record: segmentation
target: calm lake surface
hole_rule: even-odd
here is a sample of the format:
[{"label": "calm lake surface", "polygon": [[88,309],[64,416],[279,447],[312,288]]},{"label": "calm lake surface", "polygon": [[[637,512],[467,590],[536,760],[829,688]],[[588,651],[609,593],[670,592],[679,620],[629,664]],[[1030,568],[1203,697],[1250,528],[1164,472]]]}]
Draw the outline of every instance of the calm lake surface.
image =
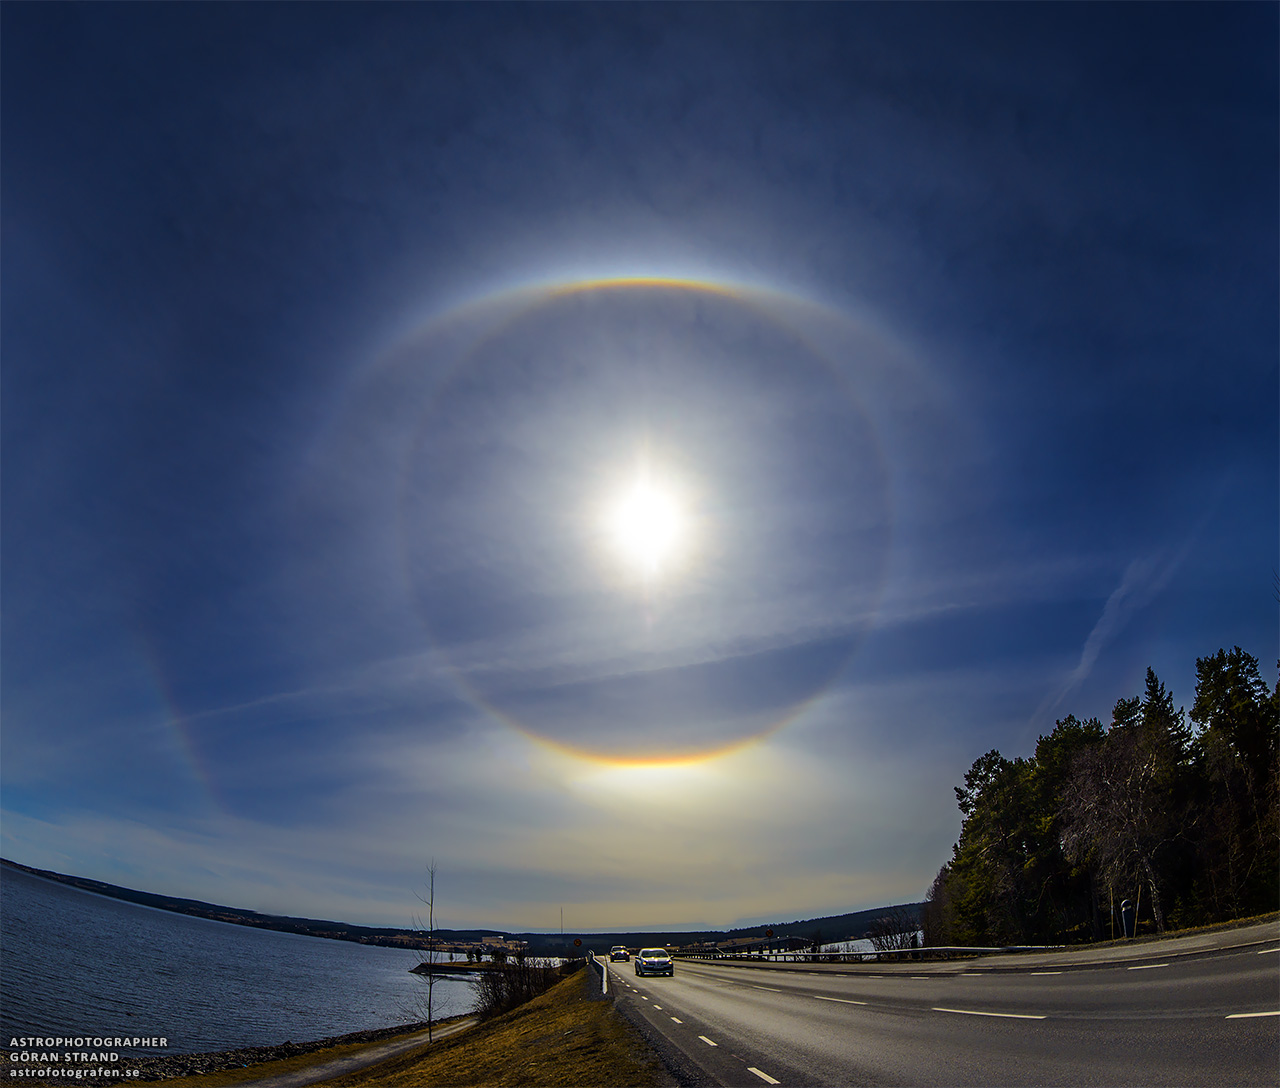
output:
[{"label": "calm lake surface", "polygon": [[[415,952],[263,930],[186,916],[112,899],[5,867],[0,878],[0,1025],[6,1045],[12,1035],[164,1036],[170,1052],[188,1053],[310,1040],[426,1019],[417,1006],[427,987],[410,970],[419,960]],[[468,1012],[474,1001],[468,981],[446,977],[435,984],[432,1011],[437,1016]]]}]

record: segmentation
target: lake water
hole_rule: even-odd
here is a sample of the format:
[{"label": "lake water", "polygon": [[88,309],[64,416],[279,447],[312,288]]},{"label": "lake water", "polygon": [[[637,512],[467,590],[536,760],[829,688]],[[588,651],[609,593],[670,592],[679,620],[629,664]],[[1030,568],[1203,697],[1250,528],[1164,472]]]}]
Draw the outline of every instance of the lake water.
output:
[{"label": "lake water", "polygon": [[[112,899],[5,867],[0,880],[0,1027],[6,1045],[12,1035],[158,1036],[168,1038],[168,1051],[188,1053],[312,1040],[425,1019],[425,983],[409,971],[419,960],[415,952],[257,929],[182,915]],[[467,1012],[474,1006],[472,989],[465,979],[438,978],[432,995],[436,1017]]]},{"label": "lake water", "polygon": [[[830,943],[821,945],[820,951],[825,952],[850,953],[860,953],[871,957],[875,952],[874,943],[869,939],[863,938],[855,940]],[[917,930],[916,935],[917,944],[923,947],[923,930]]]}]

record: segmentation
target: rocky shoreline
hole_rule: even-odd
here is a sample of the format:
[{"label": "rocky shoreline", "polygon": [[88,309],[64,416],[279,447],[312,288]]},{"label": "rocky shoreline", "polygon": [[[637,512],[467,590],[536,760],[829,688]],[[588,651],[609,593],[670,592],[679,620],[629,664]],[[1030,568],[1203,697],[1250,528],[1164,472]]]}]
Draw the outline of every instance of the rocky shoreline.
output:
[{"label": "rocky shoreline", "polygon": [[[133,1058],[122,1055],[112,1066],[112,1075],[104,1076],[85,1075],[78,1077],[71,1072],[77,1068],[92,1069],[91,1065],[59,1062],[57,1077],[35,1077],[23,1072],[23,1063],[11,1062],[8,1050],[4,1052],[0,1077],[7,1081],[20,1078],[26,1084],[59,1084],[104,1085],[144,1081],[151,1082],[210,1073],[289,1058],[337,1046],[375,1042],[426,1030],[427,1023],[422,1021],[385,1028],[361,1031],[300,1043],[289,1041],[277,1045],[249,1047],[215,1052],[161,1055]],[[439,1027],[462,1017],[455,1016],[433,1022]]]}]

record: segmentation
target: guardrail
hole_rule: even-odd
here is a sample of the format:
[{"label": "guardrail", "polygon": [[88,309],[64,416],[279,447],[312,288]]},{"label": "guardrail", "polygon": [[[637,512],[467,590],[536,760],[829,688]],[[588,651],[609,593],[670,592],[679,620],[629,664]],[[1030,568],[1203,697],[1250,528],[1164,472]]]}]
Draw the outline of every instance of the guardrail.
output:
[{"label": "guardrail", "polygon": [[600,972],[602,980],[602,993],[607,994],[608,974],[607,963],[598,959],[593,951],[588,950],[587,957],[594,967],[598,968]]},{"label": "guardrail", "polygon": [[870,963],[903,958],[916,960],[1011,953],[1062,951],[1067,945],[1053,945],[1039,946],[1019,945],[997,947],[979,946],[929,946],[914,948],[851,952],[751,951],[727,952],[692,952],[672,951],[673,957],[704,960],[739,960],[769,962]]}]

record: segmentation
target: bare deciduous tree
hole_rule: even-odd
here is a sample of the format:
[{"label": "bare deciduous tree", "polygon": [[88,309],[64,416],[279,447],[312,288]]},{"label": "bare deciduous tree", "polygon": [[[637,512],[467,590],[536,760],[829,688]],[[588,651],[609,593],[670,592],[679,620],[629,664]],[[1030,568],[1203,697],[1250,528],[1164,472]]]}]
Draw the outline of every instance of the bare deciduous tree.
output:
[{"label": "bare deciduous tree", "polygon": [[440,952],[437,944],[434,917],[434,886],[436,871],[436,864],[433,857],[427,867],[427,895],[418,894],[418,899],[427,906],[427,920],[425,926],[420,916],[414,916],[415,927],[425,934],[426,946],[420,955],[419,970],[415,972],[423,979],[426,990],[425,1002],[420,1001],[419,1013],[425,1008],[429,1043],[432,1039],[436,1008],[434,991],[439,975]]},{"label": "bare deciduous tree", "polygon": [[885,915],[876,919],[867,927],[866,934],[877,952],[907,950],[919,947],[918,932],[920,928],[920,919],[916,908],[905,906],[892,907]]},{"label": "bare deciduous tree", "polygon": [[510,1010],[543,992],[561,978],[566,968],[559,967],[547,958],[518,956],[515,962],[495,962],[493,968],[477,974],[472,983],[476,996],[475,1008],[481,1017],[486,1019]]},{"label": "bare deciduous tree", "polygon": [[1188,737],[1181,710],[1174,711],[1172,698],[1149,667],[1146,696],[1117,701],[1112,724],[1102,743],[1082,751],[1073,765],[1073,773],[1062,795],[1063,848],[1068,859],[1094,867],[1109,888],[1147,887],[1157,932],[1164,932],[1166,927],[1162,899],[1159,854],[1188,828],[1179,813],[1177,778],[1185,758]]}]

